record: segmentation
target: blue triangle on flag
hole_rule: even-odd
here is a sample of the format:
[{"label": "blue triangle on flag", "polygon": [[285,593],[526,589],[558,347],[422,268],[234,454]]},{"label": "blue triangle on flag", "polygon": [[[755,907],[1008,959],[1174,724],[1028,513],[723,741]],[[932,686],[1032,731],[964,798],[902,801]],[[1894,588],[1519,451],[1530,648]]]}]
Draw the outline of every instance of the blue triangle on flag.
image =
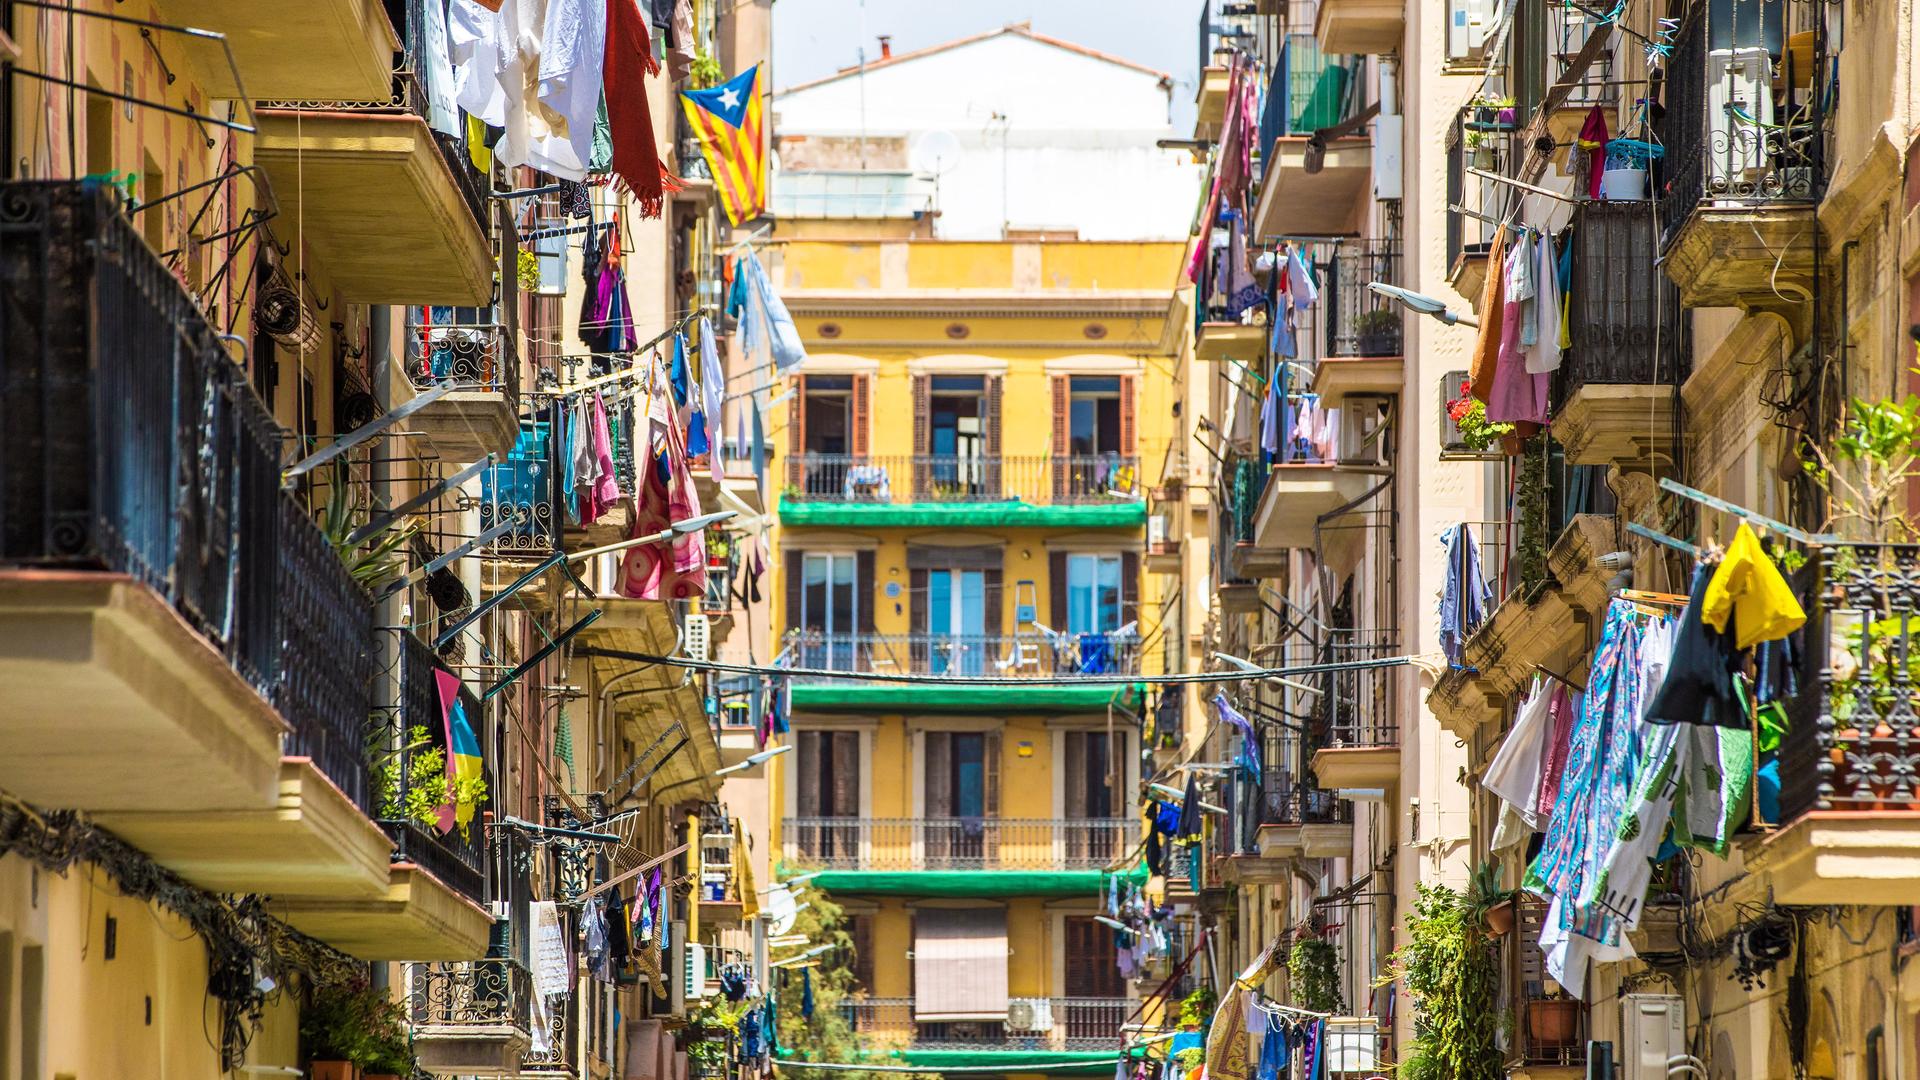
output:
[{"label": "blue triangle on flag", "polygon": [[747,106],[753,92],[753,86],[757,72],[757,65],[717,86],[702,90],[683,91],[684,95],[698,106],[717,117],[730,126],[739,127],[742,123]]}]

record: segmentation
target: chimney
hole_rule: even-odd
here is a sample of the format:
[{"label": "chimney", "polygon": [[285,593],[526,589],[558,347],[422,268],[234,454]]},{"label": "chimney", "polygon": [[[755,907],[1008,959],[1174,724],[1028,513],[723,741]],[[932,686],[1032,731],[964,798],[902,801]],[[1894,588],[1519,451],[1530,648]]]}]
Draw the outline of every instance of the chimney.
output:
[{"label": "chimney", "polygon": [[878,35],[878,40],[880,52],[880,59],[885,60],[891,57],[891,35]]}]

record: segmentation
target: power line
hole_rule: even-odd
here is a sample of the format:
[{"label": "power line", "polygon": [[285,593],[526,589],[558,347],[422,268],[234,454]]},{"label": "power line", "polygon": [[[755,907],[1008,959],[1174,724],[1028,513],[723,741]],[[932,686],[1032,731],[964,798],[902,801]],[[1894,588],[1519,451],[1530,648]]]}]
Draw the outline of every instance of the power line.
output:
[{"label": "power line", "polygon": [[818,1070],[899,1073],[973,1073],[1042,1072],[1056,1070],[1085,1070],[1090,1068],[1115,1065],[1123,1060],[1135,1059],[1116,1057],[1084,1061],[1025,1064],[1015,1067],[1004,1065],[937,1066],[915,1065],[890,1065],[812,1062],[781,1058],[772,1059],[774,1066],[784,1068]]},{"label": "power line", "polygon": [[1129,685],[1141,684],[1172,685],[1241,682],[1294,675],[1363,670],[1409,664],[1417,658],[1410,655],[1366,660],[1214,672],[1177,673],[1156,675],[1107,673],[1054,677],[1036,677],[974,675],[938,675],[852,671],[718,662],[589,646],[575,648],[575,656],[589,656],[652,664],[660,664],[722,673],[924,685],[1005,687]]}]

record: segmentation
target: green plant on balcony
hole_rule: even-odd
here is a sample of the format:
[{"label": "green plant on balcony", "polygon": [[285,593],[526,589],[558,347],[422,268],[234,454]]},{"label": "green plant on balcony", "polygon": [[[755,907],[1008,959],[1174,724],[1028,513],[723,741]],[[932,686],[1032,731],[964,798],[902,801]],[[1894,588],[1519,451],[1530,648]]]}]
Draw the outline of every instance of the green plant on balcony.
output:
[{"label": "green plant on balcony", "polygon": [[1463,381],[1460,385],[1458,398],[1450,398],[1447,403],[1447,413],[1459,434],[1461,445],[1474,452],[1485,452],[1497,445],[1504,436],[1512,433],[1514,429],[1512,423],[1492,423],[1487,420],[1483,403],[1470,395],[1470,383]]},{"label": "green plant on balcony", "polygon": [[541,282],[539,258],[536,253],[527,249],[522,249],[518,252],[516,272],[517,283],[520,290],[530,292],[537,290]]},{"label": "green plant on balcony", "polygon": [[299,1030],[303,1053],[314,1065],[312,1076],[349,1075],[349,1070],[335,1067],[345,1063],[373,1075],[411,1076],[414,1063],[410,1047],[405,1009],[382,989],[363,985],[355,987],[317,988],[301,1010]]},{"label": "green plant on balcony", "polygon": [[1353,329],[1359,354],[1365,356],[1380,356],[1391,355],[1397,351],[1400,320],[1398,312],[1388,308],[1377,308],[1359,313],[1353,320]]},{"label": "green plant on balcony", "polygon": [[1503,886],[1500,865],[1494,860],[1484,860],[1477,865],[1470,876],[1465,899],[1470,910],[1493,937],[1503,936],[1512,929],[1515,912],[1516,891]]},{"label": "green plant on balcony", "polygon": [[382,820],[407,821],[438,833],[442,809],[452,804],[456,820],[464,819],[469,823],[461,828],[463,839],[469,838],[473,813],[461,814],[460,809],[475,809],[487,799],[488,789],[484,776],[452,779],[448,774],[445,751],[433,744],[428,727],[416,724],[408,728],[405,743],[396,749],[376,755],[369,768],[375,791],[376,812]]},{"label": "green plant on balcony", "polygon": [[1295,1004],[1310,1011],[1337,1014],[1345,1013],[1345,1005],[1339,979],[1339,952],[1333,942],[1312,934],[1304,934],[1295,940],[1287,961]]},{"label": "green plant on balcony", "polygon": [[356,542],[347,539],[368,519],[365,509],[354,505],[353,487],[345,460],[337,458],[329,472],[327,499],[320,521],[323,534],[354,580],[369,591],[377,591],[407,573],[407,545],[423,530],[421,519],[411,517],[391,524],[383,530]]},{"label": "green plant on balcony", "polygon": [[1177,1016],[1177,1025],[1181,1030],[1194,1031],[1203,1030],[1210,1022],[1217,1005],[1217,997],[1212,989],[1202,986],[1192,991],[1181,1001]]},{"label": "green plant on balcony", "polygon": [[1551,538],[1548,531],[1547,480],[1548,463],[1543,435],[1536,435],[1524,444],[1516,460],[1513,515],[1517,526],[1512,565],[1515,577],[1523,589],[1535,586],[1545,581],[1548,575],[1547,561]]},{"label": "green plant on balcony", "polygon": [[1420,883],[1412,910],[1406,917],[1407,942],[1395,951],[1383,984],[1403,981],[1414,1008],[1414,1036],[1404,1051],[1395,1075],[1398,1080],[1500,1080],[1505,1074],[1500,1044],[1499,970],[1495,948],[1463,894],[1446,887]]},{"label": "green plant on balcony", "polygon": [[689,67],[689,79],[694,89],[705,89],[716,85],[723,80],[723,71],[717,59],[704,50],[696,51],[695,57]]}]

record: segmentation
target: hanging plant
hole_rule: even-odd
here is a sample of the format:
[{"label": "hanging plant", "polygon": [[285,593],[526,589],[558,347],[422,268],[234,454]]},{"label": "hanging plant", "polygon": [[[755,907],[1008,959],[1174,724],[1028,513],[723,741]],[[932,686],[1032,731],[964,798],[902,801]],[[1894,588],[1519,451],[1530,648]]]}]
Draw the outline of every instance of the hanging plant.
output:
[{"label": "hanging plant", "polygon": [[689,79],[697,90],[712,87],[722,81],[722,70],[717,60],[710,54],[704,51],[697,51],[695,57],[689,66]]},{"label": "hanging plant", "polygon": [[1544,440],[1537,436],[1525,444],[1517,459],[1513,515],[1517,526],[1513,567],[1515,577],[1524,589],[1545,581],[1548,575],[1547,562],[1549,545],[1547,503],[1547,456]]},{"label": "hanging plant", "polygon": [[1293,994],[1297,1005],[1310,1011],[1343,1015],[1346,1011],[1338,974],[1339,954],[1334,942],[1316,936],[1304,935],[1297,939],[1292,947],[1287,966],[1291,977]]},{"label": "hanging plant", "polygon": [[428,727],[415,724],[408,729],[406,742],[398,749],[377,758],[369,768],[376,788],[376,809],[382,819],[407,821],[438,832],[441,810],[452,802],[456,818],[465,817],[470,824],[461,827],[462,839],[469,839],[473,813],[461,814],[461,810],[477,809],[486,799],[489,791],[483,775],[469,779],[450,779],[447,773],[445,751],[433,745]]},{"label": "hanging plant", "polygon": [[1461,444],[1473,452],[1486,452],[1499,443],[1500,439],[1514,431],[1512,423],[1492,423],[1487,420],[1483,403],[1471,396],[1469,382],[1463,381],[1459,386],[1460,397],[1447,400],[1447,414],[1459,433]]},{"label": "hanging plant", "polygon": [[1417,897],[1406,918],[1407,942],[1395,951],[1385,982],[1403,981],[1414,1008],[1414,1037],[1406,1048],[1395,1076],[1401,1080],[1501,1080],[1505,1074],[1499,1042],[1499,970],[1494,946],[1463,895],[1445,886],[1432,886],[1416,883]]}]

